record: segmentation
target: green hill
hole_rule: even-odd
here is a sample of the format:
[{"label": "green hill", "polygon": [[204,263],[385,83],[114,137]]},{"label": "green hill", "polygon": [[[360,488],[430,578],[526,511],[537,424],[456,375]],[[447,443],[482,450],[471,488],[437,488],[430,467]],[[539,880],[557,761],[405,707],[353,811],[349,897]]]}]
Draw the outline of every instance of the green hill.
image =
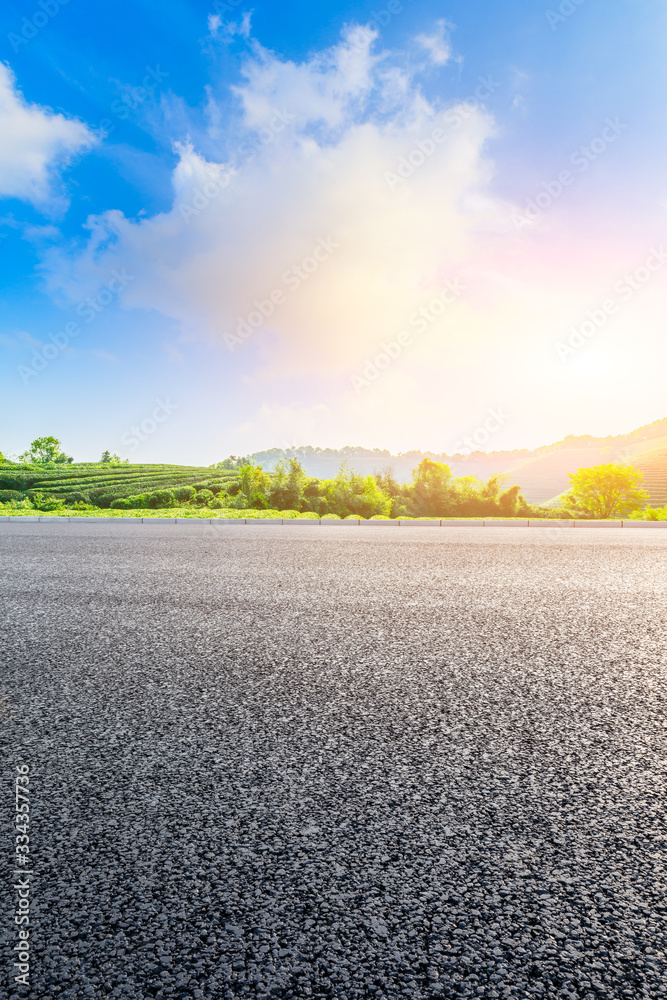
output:
[{"label": "green hill", "polygon": [[210,468],[163,465],[115,465],[87,463],[79,464],[46,466],[4,465],[0,468],[0,491],[15,491],[30,495],[38,492],[51,497],[62,499],[73,494],[82,494],[97,506],[109,507],[114,500],[163,489],[173,489],[180,486],[199,486],[208,488],[223,484],[236,477],[234,470],[214,470]]}]

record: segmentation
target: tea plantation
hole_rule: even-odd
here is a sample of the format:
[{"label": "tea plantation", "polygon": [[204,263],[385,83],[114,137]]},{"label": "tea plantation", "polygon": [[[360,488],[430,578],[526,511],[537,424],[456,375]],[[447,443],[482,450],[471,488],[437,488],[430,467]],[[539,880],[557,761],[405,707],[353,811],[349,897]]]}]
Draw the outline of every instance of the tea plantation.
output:
[{"label": "tea plantation", "polygon": [[[188,502],[195,498],[197,492],[209,491],[206,496],[214,495],[236,480],[238,474],[233,470],[213,470],[209,468],[168,465],[111,465],[95,463],[84,463],[47,467],[4,465],[0,471],[0,503],[19,500],[40,498],[46,501],[63,502],[67,505],[84,504],[106,509],[116,502],[142,495],[154,496],[161,493],[163,499],[168,499],[163,491],[172,491],[177,501]],[[160,506],[160,496],[156,496],[155,506]]]}]

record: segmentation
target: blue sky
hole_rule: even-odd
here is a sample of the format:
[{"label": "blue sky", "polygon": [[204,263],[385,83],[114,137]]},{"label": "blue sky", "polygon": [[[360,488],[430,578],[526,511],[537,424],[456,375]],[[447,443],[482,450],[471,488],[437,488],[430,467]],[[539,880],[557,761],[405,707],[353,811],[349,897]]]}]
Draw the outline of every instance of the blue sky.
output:
[{"label": "blue sky", "polygon": [[[596,0],[543,2],[265,3],[134,2],[100,6],[45,0],[2,5],[0,94],[0,252],[3,257],[0,328],[1,450],[16,454],[36,435],[55,432],[77,459],[94,460],[106,447],[134,460],[210,463],[228,454],[299,444],[451,450],[499,407],[504,416],[486,449],[533,446],[573,433],[617,433],[664,416],[665,280],[660,242],[667,217],[664,131],[666,12],[662,0]],[[134,432],[164,402],[168,416],[138,444]],[[444,121],[444,139],[431,138]]]}]

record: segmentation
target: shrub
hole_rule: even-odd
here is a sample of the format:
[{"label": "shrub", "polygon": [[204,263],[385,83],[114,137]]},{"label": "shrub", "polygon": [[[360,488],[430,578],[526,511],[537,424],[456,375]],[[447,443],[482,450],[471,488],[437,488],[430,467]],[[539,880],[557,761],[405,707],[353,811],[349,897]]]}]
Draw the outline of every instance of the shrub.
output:
[{"label": "shrub", "polygon": [[322,520],[327,519],[336,520],[340,520],[340,517],[335,514],[330,513],[322,515]]},{"label": "shrub", "polygon": [[125,510],[134,509],[132,502],[133,498],[120,498],[113,501],[110,506],[110,509]]},{"label": "shrub", "polygon": [[146,499],[146,506],[150,509],[156,509],[172,507],[176,504],[175,496],[173,490],[163,489],[147,494]]},{"label": "shrub", "polygon": [[195,499],[196,491],[193,486],[181,486],[175,488],[173,491],[175,499],[181,503],[185,503],[190,502]]},{"label": "shrub", "polygon": [[205,488],[198,490],[196,497],[196,503],[201,506],[205,506],[209,505],[214,499],[214,495],[211,490]]},{"label": "shrub", "polygon": [[40,492],[34,492],[29,498],[33,508],[44,512],[54,511],[63,509],[64,505],[62,500],[53,497],[45,496]]},{"label": "shrub", "polygon": [[64,503],[68,507],[78,503],[89,504],[90,501],[88,496],[81,492],[73,492],[68,494],[64,498]]},{"label": "shrub", "polygon": [[658,521],[663,521],[667,520],[667,505],[662,508],[656,508],[648,507],[642,511],[638,511],[634,512],[630,515],[630,519],[635,520]]},{"label": "shrub", "polygon": [[5,489],[0,489],[0,503],[5,503],[7,502],[20,500],[23,498],[23,494],[17,490]]}]

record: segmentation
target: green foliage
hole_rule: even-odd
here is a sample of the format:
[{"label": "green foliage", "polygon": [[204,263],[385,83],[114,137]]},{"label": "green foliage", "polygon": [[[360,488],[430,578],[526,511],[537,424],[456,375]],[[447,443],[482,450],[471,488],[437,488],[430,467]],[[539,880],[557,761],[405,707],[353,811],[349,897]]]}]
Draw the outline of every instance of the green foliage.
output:
[{"label": "green foliage", "polygon": [[640,488],[644,475],[632,466],[609,463],[593,467],[580,469],[575,473],[569,475],[571,490],[568,499],[574,509],[589,517],[605,519],[624,516],[641,508],[649,498],[649,494]]},{"label": "green foliage", "polygon": [[83,493],[75,491],[66,495],[63,499],[63,501],[66,506],[70,506],[76,503],[81,503],[88,504],[90,501],[90,497]]},{"label": "green foliage", "polygon": [[129,465],[129,459],[122,460],[117,454],[113,454],[108,451],[104,451],[100,460],[100,464],[105,464],[114,466],[123,465]]},{"label": "green foliage", "polygon": [[376,514],[391,514],[391,499],[379,486],[375,477],[370,475],[363,477],[358,475],[348,468],[347,464],[343,463],[335,479],[321,481],[320,487],[328,506],[328,512],[334,513],[341,517],[352,515],[358,518],[369,518]]},{"label": "green foliage", "polygon": [[261,509],[268,507],[268,495],[271,484],[271,477],[261,467],[248,464],[239,469],[240,495],[246,500],[246,506],[250,508]]},{"label": "green foliage", "polygon": [[55,511],[64,507],[63,501],[52,497],[46,496],[38,491],[30,494],[29,499],[31,504],[34,509],[44,512]]},{"label": "green foliage", "polygon": [[[38,463],[30,466],[7,463],[0,468],[0,503],[58,513],[68,509],[82,509],[91,504],[103,511],[110,510],[120,515],[138,510],[187,512],[178,516],[205,516],[205,511],[232,517],[275,516],[303,516],[331,518],[388,518],[506,517],[557,518],[606,516],[586,507],[583,500],[572,493],[559,508],[532,507],[526,503],[517,485],[504,486],[501,476],[492,476],[485,483],[472,476],[453,478],[448,466],[425,458],[414,470],[411,483],[398,484],[390,468],[373,476],[360,476],[344,464],[332,480],[309,478],[296,459],[281,461],[273,475],[246,461],[240,468],[218,468],[213,475],[210,468],[173,466],[114,464],[115,456],[109,455],[110,462],[71,464],[62,461]],[[625,497],[610,516],[625,516],[643,503],[647,495],[640,490]],[[612,465],[597,468],[622,470],[624,475],[639,476],[637,470]],[[664,519],[661,510],[645,514],[648,519]],[[35,508],[25,497],[32,496],[41,507]]]},{"label": "green foliage", "polygon": [[175,488],[173,491],[175,499],[180,503],[187,503],[193,501],[196,496],[196,489],[192,486],[181,486]]},{"label": "green foliage", "polygon": [[176,506],[176,500],[173,490],[162,489],[146,495],[146,508],[151,509],[168,508]]},{"label": "green foliage", "polygon": [[28,450],[20,456],[20,460],[32,464],[72,464],[73,458],[64,454],[61,449],[61,442],[53,436],[46,436],[32,441]]},{"label": "green foliage", "polygon": [[220,462],[214,464],[210,467],[217,470],[239,470],[245,466],[252,464],[252,456],[242,457],[238,457],[233,455]]},{"label": "green foliage", "polygon": [[[287,459],[277,463],[268,494],[268,499],[271,505],[278,509],[282,507],[295,509],[300,511],[304,509],[305,498],[304,494],[309,481],[299,461],[295,459]],[[316,499],[312,492],[308,499]]]},{"label": "green foliage", "polygon": [[658,521],[667,521],[667,504],[663,508],[655,508],[649,507],[641,511],[636,511],[630,514],[630,519],[635,520]]},{"label": "green foliage", "polygon": [[435,462],[428,458],[424,458],[413,472],[412,506],[413,512],[418,516],[443,517],[442,512],[449,509],[452,505],[453,491],[450,484],[452,476],[450,468],[443,463]]}]

